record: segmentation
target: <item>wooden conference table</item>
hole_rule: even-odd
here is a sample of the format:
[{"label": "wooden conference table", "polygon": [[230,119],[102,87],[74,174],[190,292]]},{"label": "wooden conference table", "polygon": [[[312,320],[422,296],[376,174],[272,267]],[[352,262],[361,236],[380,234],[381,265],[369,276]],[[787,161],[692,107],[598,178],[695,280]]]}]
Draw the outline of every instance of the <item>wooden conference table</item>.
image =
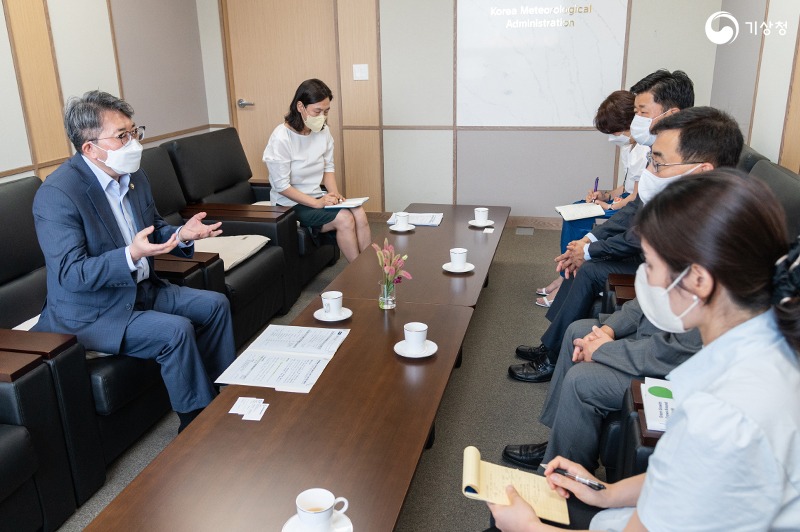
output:
[{"label": "wooden conference table", "polygon": [[[504,227],[510,212],[510,207],[489,206],[489,219],[495,221],[493,233],[485,233],[483,229],[470,226],[468,222],[474,218],[474,206],[467,205],[415,204],[408,205],[407,212],[440,212],[444,214],[443,222],[437,227],[420,226],[408,233],[391,232],[387,223],[383,230],[373,234],[373,241],[381,245],[386,237],[397,251],[409,255],[406,268],[414,278],[410,281],[405,281],[397,286],[396,297],[399,302],[407,302],[475,306],[484,285]],[[380,274],[374,252],[364,252],[327,286],[326,290],[343,291],[344,297],[378,299]],[[443,270],[442,265],[450,262],[449,249],[462,246],[468,250],[467,262],[474,264],[476,269],[466,274],[454,274]]]},{"label": "wooden conference table", "polygon": [[[375,299],[344,299],[344,307],[353,310],[353,317],[330,325],[352,330],[309,394],[282,393],[266,388],[228,385],[203,413],[106,507],[86,530],[227,530],[278,530],[295,512],[295,495],[310,487],[324,487],[350,500],[347,514],[358,531],[390,531],[394,527],[442,397],[473,311],[470,307],[403,303],[391,311],[381,311]],[[430,325],[428,338],[439,345],[435,356],[419,360],[402,358],[393,352],[394,344],[403,339],[403,323],[419,320]],[[270,405],[260,422],[245,421],[228,412],[238,397],[259,397]],[[304,326],[325,326],[311,316],[319,305],[310,304],[292,324]]]},{"label": "wooden conference table", "polygon": [[[348,515],[357,531],[381,532],[393,529],[434,420],[468,326],[510,209],[490,206],[490,216],[497,230],[491,235],[468,226],[473,207],[412,204],[409,212],[444,212],[444,219],[440,227],[417,228],[414,233],[388,236],[400,250],[409,253],[409,268],[415,278],[399,287],[397,309],[381,311],[377,303],[379,272],[371,250],[349,265],[330,286],[345,292],[344,307],[354,310],[351,319],[329,324],[315,320],[312,313],[321,306],[316,299],[293,321],[291,325],[345,328],[352,330],[309,394],[285,393],[266,388],[231,385],[103,510],[86,530],[278,530],[295,512],[295,495],[310,487],[324,487],[349,500]],[[436,355],[423,359],[407,359],[394,354],[393,345],[403,339],[403,324],[417,320],[429,324],[428,339],[438,344]],[[270,405],[261,421],[251,422],[228,412],[238,397],[259,397]],[[468,260],[477,267],[471,274],[456,276],[443,271],[440,265],[449,261],[449,248],[458,246],[470,249]]]}]

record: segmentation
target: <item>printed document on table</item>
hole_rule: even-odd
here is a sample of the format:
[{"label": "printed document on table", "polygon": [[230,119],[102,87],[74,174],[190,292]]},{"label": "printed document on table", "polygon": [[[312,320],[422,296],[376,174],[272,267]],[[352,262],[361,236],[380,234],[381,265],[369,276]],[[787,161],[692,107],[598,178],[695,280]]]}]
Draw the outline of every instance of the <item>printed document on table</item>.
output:
[{"label": "printed document on table", "polygon": [[306,393],[310,391],[338,348],[349,333],[349,329],[332,329],[270,325],[220,376],[215,382],[222,384],[233,384],[274,388],[279,391]]},{"label": "printed document on table", "polygon": [[331,329],[327,328],[269,325],[265,331],[248,347],[246,351],[263,351],[271,353],[299,354],[331,358],[349,333],[349,329]]},{"label": "printed document on table", "polygon": [[[443,218],[443,213],[409,213],[409,218],[408,223],[417,226],[439,226]],[[392,225],[396,224],[396,216],[394,212],[388,221],[387,219],[387,224]]]}]

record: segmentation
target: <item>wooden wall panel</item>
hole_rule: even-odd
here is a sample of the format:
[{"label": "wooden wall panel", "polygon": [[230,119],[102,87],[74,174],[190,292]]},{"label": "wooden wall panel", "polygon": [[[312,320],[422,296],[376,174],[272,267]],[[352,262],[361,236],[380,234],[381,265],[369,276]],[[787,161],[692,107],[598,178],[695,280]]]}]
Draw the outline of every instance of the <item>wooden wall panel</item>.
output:
[{"label": "wooden wall panel", "polygon": [[62,101],[44,0],[5,0],[7,22],[12,43],[26,118],[27,127],[32,148],[33,162],[37,165],[61,159],[70,155],[68,142],[64,133],[62,118]]},{"label": "wooden wall panel", "polygon": [[779,164],[797,173],[800,173],[800,63],[800,32],[798,32],[798,37],[795,52],[793,68],[793,73],[789,90],[787,109],[784,125],[784,130],[779,160]]},{"label": "wooden wall panel", "polygon": [[[255,178],[267,178],[267,171],[262,159],[263,152],[272,131],[282,120],[297,87],[304,79],[319,78],[335,91],[338,77],[336,54],[335,14],[333,1],[299,0],[288,2],[281,0],[225,0],[223,4],[229,75],[230,97],[232,101],[243,99],[254,102],[254,106],[241,109],[232,105],[232,120],[238,131]],[[328,120],[336,147],[337,179],[341,187],[343,178],[340,98],[335,97]]]},{"label": "wooden wall panel", "polygon": [[59,164],[49,165],[51,166],[39,167],[37,170],[36,175],[43,181],[53,172],[61,165]]},{"label": "wooden wall panel", "polygon": [[344,130],[344,159],[347,170],[346,183],[346,197],[370,197],[370,201],[364,205],[366,211],[383,212],[382,189],[382,173],[380,132],[376,130]]},{"label": "wooden wall panel", "polygon": [[[378,46],[376,0],[339,0],[337,6],[339,49],[339,57],[341,76],[342,122],[343,126],[379,126],[379,84],[380,74],[378,56]],[[369,69],[369,80],[353,81],[353,64],[367,64]]]}]

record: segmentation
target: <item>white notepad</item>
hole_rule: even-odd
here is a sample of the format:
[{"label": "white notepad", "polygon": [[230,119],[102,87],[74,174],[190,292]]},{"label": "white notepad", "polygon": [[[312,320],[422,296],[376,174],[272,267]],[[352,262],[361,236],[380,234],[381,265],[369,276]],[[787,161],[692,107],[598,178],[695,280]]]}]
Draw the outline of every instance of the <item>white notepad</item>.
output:
[{"label": "white notepad", "polygon": [[572,204],[554,207],[555,209],[562,217],[566,221],[596,217],[600,217],[605,215],[605,211],[600,205],[593,203],[575,203],[577,204]]}]

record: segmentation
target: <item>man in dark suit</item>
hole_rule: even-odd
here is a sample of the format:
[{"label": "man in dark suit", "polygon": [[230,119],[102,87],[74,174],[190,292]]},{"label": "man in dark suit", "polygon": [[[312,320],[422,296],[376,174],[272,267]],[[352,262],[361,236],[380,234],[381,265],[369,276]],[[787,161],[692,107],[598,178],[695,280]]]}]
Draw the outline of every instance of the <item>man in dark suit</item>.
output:
[{"label": "man in dark suit", "polygon": [[[530,362],[509,366],[510,377],[527,382],[548,382],[554,371],[560,345],[567,329],[574,320],[589,318],[593,300],[603,289],[608,275],[612,273],[634,273],[641,262],[641,245],[635,226],[635,215],[639,207],[672,181],[686,175],[701,173],[723,166],[736,167],[743,145],[743,138],[737,122],[726,113],[711,107],[692,107],[663,118],[652,127],[651,132],[656,135],[649,162],[640,179],[637,198],[586,237],[587,242],[596,237],[597,241],[567,251],[560,259],[572,273],[563,283],[547,315],[552,323],[541,337],[541,346],[535,347],[522,345],[517,347],[516,355]],[[584,261],[585,249],[588,249],[589,260]]]},{"label": "man in dark suit", "polygon": [[158,361],[174,410],[180,415],[180,431],[216,396],[213,381],[236,358],[228,300],[218,293],[175,286],[156,276],[153,257],[165,253],[191,257],[194,240],[220,235],[219,224],[203,225],[204,213],[198,214],[181,227],[169,226],[157,212],[147,176],[139,168],[144,130],[132,121],[133,109],[127,102],[98,90],[67,101],[64,120],[66,131],[77,152],[48,177],[36,194],[33,209],[37,234],[47,265],[47,300],[35,330],[75,334],[86,349]]}]

